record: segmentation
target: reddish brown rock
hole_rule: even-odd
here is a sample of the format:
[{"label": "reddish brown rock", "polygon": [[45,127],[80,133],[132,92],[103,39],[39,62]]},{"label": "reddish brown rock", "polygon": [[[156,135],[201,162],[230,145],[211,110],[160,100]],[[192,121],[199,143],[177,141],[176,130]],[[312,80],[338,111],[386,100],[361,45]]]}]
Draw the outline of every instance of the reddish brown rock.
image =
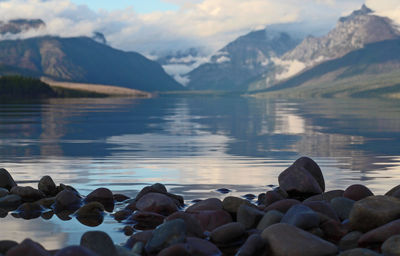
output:
[{"label": "reddish brown rock", "polygon": [[105,188],[98,188],[90,193],[85,199],[86,202],[98,202],[102,204],[104,204],[103,205],[107,211],[111,212],[114,208],[114,198],[112,193],[109,189]]},{"label": "reddish brown rock", "polygon": [[122,194],[115,194],[113,195],[114,201],[118,202],[122,202],[126,200],[131,199],[127,196]]},{"label": "reddish brown rock", "polygon": [[271,205],[271,204],[284,199],[286,198],[281,194],[276,191],[268,191],[266,194],[265,198],[263,202],[263,204],[267,206]]},{"label": "reddish brown rock", "polygon": [[308,201],[310,202],[305,202],[302,204],[307,206],[316,212],[318,212],[325,215],[330,218],[336,221],[339,221],[339,219],[335,211],[332,207],[331,205],[326,202],[322,201]]},{"label": "reddish brown rock", "polygon": [[136,208],[141,211],[148,212],[154,212],[162,215],[167,216],[179,210],[178,209],[178,208],[174,201],[169,197],[163,194],[159,193],[147,193],[139,199],[136,203]]},{"label": "reddish brown rock", "polygon": [[136,229],[143,230],[147,230],[156,228],[159,225],[163,223],[165,216],[162,215],[157,213],[152,212],[138,211],[134,213],[127,219],[128,224],[132,221],[136,222],[135,227]]},{"label": "reddish brown rock", "polygon": [[297,200],[293,199],[285,199],[276,202],[270,205],[264,209],[264,212],[268,212],[270,210],[276,210],[281,212],[284,213],[294,205],[299,204],[301,204],[301,202]]},{"label": "reddish brown rock", "polygon": [[208,211],[203,211],[192,213],[191,213],[199,222],[203,230],[207,231],[211,231],[218,227],[228,223],[232,222],[232,218],[230,214],[227,212],[223,210],[210,210]]},{"label": "reddish brown rock", "polygon": [[211,241],[218,245],[219,244],[227,244],[235,241],[242,238],[243,237],[245,233],[245,229],[244,225],[238,222],[233,222],[226,224],[214,229],[211,233],[210,235]]},{"label": "reddish brown rock", "polygon": [[351,199],[355,201],[358,201],[365,198],[373,195],[373,194],[366,186],[359,184],[355,184],[350,186],[344,191],[343,196],[343,197]]},{"label": "reddish brown rock", "polygon": [[119,211],[114,214],[114,219],[119,222],[120,222],[128,218],[133,212],[133,211],[125,209]]},{"label": "reddish brown rock", "polygon": [[222,201],[216,198],[208,198],[210,199],[203,200],[191,206],[186,209],[186,212],[191,213],[208,210],[206,211],[217,210],[222,210],[223,208],[223,206]]},{"label": "reddish brown rock", "polygon": [[171,221],[169,220],[179,219],[177,218],[184,220],[187,228],[187,236],[199,237],[201,238],[205,237],[203,228],[202,227],[198,219],[196,218],[191,214],[183,212],[175,212],[166,218],[165,221]]},{"label": "reddish brown rock", "polygon": [[316,195],[309,197],[305,200],[302,202],[315,201],[322,201],[331,202],[334,198],[338,197],[342,197],[344,192],[344,190],[330,190],[332,191],[328,191],[321,194]]},{"label": "reddish brown rock", "polygon": [[365,246],[369,244],[373,244],[382,243],[389,238],[394,235],[399,235],[400,233],[400,219],[393,221],[386,224],[370,231],[362,235],[358,242],[361,246]]},{"label": "reddish brown rock", "polygon": [[312,195],[324,193],[321,187],[311,173],[306,170],[305,168],[296,166],[297,165],[292,165],[281,173],[278,178],[279,186],[284,190],[292,197],[302,197],[306,198]]},{"label": "reddish brown rock", "polygon": [[348,228],[340,222],[331,219],[331,220],[324,221],[324,222],[320,224],[320,228],[323,232],[325,237],[326,238],[331,241],[337,242],[344,236],[349,232]]},{"label": "reddish brown rock", "polygon": [[314,178],[318,183],[322,190],[323,192],[325,189],[325,184],[323,175],[321,170],[317,163],[310,158],[306,157],[302,157],[298,159],[292,164],[298,167],[302,167],[308,171]]}]

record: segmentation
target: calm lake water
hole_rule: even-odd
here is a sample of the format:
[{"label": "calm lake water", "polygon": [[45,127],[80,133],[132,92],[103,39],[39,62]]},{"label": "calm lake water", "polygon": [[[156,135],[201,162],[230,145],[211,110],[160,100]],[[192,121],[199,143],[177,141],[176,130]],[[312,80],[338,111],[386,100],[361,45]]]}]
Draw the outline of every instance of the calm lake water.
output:
[{"label": "calm lake water", "polygon": [[[46,174],[52,176],[56,183],[70,184],[85,195],[99,187],[107,187],[116,192],[134,196],[144,186],[157,182],[164,183],[171,192],[183,195],[189,205],[192,199],[211,197],[226,197],[215,190],[226,187],[232,191],[227,195],[243,196],[248,193],[256,194],[269,190],[271,185],[277,185],[277,175],[302,155],[310,156],[321,166],[328,189],[344,188],[355,183],[365,184],[377,194],[381,194],[400,183],[400,102],[388,100],[355,99],[347,100],[330,99],[312,100],[272,100],[232,97],[200,97],[164,97],[140,100],[130,99],[80,99],[48,100],[36,103],[0,103],[0,166],[9,170],[17,183],[36,187],[39,179]],[[0,220],[3,230],[1,238],[22,241],[26,236],[41,241],[46,248],[53,249],[72,244],[78,244],[82,233],[88,230],[106,230],[118,244],[127,240],[120,230],[124,225],[118,224],[108,214],[100,226],[93,228],[84,226],[75,219],[65,222],[55,216],[50,219],[21,220],[9,215]]]}]

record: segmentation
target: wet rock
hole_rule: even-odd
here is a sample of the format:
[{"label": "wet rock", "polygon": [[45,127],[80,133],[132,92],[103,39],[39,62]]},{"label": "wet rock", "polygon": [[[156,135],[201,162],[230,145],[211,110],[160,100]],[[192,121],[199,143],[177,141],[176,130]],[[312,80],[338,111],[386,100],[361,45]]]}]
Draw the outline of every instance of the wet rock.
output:
[{"label": "wet rock", "polygon": [[56,197],[47,197],[49,198],[44,198],[36,202],[39,204],[43,207],[49,209],[50,209],[55,202]]},{"label": "wet rock", "polygon": [[89,231],[85,233],[84,233],[82,237],[81,238],[80,245],[87,248],[92,251],[96,253],[100,256],[118,256],[116,249],[113,242],[109,236],[104,232],[100,231]]},{"label": "wet rock", "polygon": [[149,254],[155,253],[160,251],[163,249],[175,244],[182,243],[185,241],[186,233],[186,227],[185,222],[181,219],[177,219],[166,222],[155,229],[151,238],[147,243],[145,247],[146,252]]},{"label": "wet rock", "polygon": [[210,235],[211,241],[218,245],[219,244],[227,244],[235,241],[243,237],[245,233],[245,226],[242,224],[238,222],[233,222],[221,226],[213,230]]},{"label": "wet rock", "polygon": [[45,197],[45,195],[40,191],[29,186],[24,187],[20,186],[14,186],[10,191],[11,194],[13,194],[17,195],[21,197],[23,201],[28,202],[34,202],[41,199]]},{"label": "wet rock", "polygon": [[4,188],[10,191],[13,187],[17,186],[17,185],[14,180],[10,174],[6,169],[2,168],[0,168],[0,188]]},{"label": "wet rock", "polygon": [[351,211],[354,205],[355,201],[348,198],[342,197],[337,197],[332,200],[331,203],[332,208],[334,209],[338,216],[340,220],[344,220],[349,218],[350,214]]},{"label": "wet rock", "polygon": [[170,221],[176,219],[181,219],[185,222],[187,229],[187,236],[198,237],[203,238],[204,236],[204,231],[198,219],[195,218],[192,214],[181,212],[176,212],[166,218],[165,221]]},{"label": "wet rock", "polygon": [[125,226],[122,230],[126,236],[131,236],[134,232],[134,231],[133,227],[128,225],[129,226]]},{"label": "wet rock", "polygon": [[38,189],[42,192],[47,196],[55,196],[57,193],[57,189],[56,185],[53,180],[50,176],[43,176],[40,180],[38,184]]},{"label": "wet rock", "polygon": [[353,231],[342,237],[342,238],[339,243],[339,248],[344,251],[347,250],[353,249],[358,247],[358,241],[360,238],[364,234],[358,231]]},{"label": "wet rock", "polygon": [[286,223],[297,227],[303,229],[309,229],[313,228],[318,227],[320,221],[319,216],[318,214],[313,211],[313,210],[306,206],[301,204],[299,204],[291,207],[282,218],[281,223]]},{"label": "wet rock", "polygon": [[363,248],[356,248],[354,249],[348,250],[343,252],[338,255],[340,256],[381,256],[381,255],[371,250]]},{"label": "wet rock", "polygon": [[40,216],[45,220],[49,220],[54,216],[54,212],[52,211],[48,211],[46,212],[42,212]]},{"label": "wet rock", "polygon": [[396,235],[400,235],[400,219],[397,219],[384,225],[370,231],[361,236],[361,237],[358,242],[360,245],[365,246],[369,244],[373,244],[382,243],[386,240],[392,236]]},{"label": "wet rock", "polygon": [[14,247],[18,245],[18,243],[14,241],[8,240],[4,240],[0,241],[0,253],[2,254],[6,254],[8,250],[9,250]]},{"label": "wet rock", "polygon": [[91,202],[87,204],[78,209],[76,213],[76,217],[83,225],[94,227],[100,225],[103,221],[104,210],[104,206],[101,203],[97,202]]},{"label": "wet rock", "polygon": [[122,202],[127,200],[130,199],[128,196],[121,194],[115,194],[113,195],[114,201],[118,202]]},{"label": "wet rock", "polygon": [[228,223],[232,222],[232,218],[230,214],[227,212],[223,210],[210,210],[208,211],[203,211],[192,213],[191,213],[193,217],[195,217],[199,222],[201,226],[204,231],[211,231],[218,227]]},{"label": "wet rock", "polygon": [[97,202],[101,203],[108,212],[112,212],[114,208],[114,198],[112,193],[109,189],[105,188],[98,188],[90,193],[85,199],[86,202]]},{"label": "wet rock", "polygon": [[51,254],[43,248],[40,244],[33,241],[29,239],[24,239],[26,240],[22,241],[19,245],[15,246],[8,250],[6,256],[19,256],[23,255],[28,256],[51,256]]},{"label": "wet rock", "polygon": [[[142,254],[144,251],[144,243],[142,242],[137,242],[133,247],[131,251],[132,251],[133,254],[142,255]],[[151,238],[150,236],[149,239]]]},{"label": "wet rock", "polygon": [[252,256],[261,255],[265,245],[264,242],[259,234],[251,234],[253,235],[249,236],[245,243],[240,248],[236,254],[236,256]]},{"label": "wet rock", "polygon": [[211,255],[216,256],[222,256],[222,254],[220,250],[212,243],[204,239],[197,238],[193,237],[188,237],[186,243],[188,247],[190,255],[203,256],[207,256]]},{"label": "wet rock", "polygon": [[281,200],[274,203],[265,208],[264,211],[267,212],[271,210],[275,210],[279,211],[283,213],[287,213],[285,212],[294,205],[301,204],[301,202],[297,200],[293,199],[283,199],[285,200]]},{"label": "wet rock", "polygon": [[396,256],[400,255],[400,235],[396,235],[391,237],[383,243],[381,249],[384,256]]},{"label": "wet rock", "polygon": [[124,209],[119,211],[114,214],[114,219],[119,222],[120,222],[126,219],[130,216],[131,216],[133,212],[132,211],[127,209]]},{"label": "wet rock", "polygon": [[58,251],[55,255],[56,256],[78,256],[76,255],[83,256],[97,256],[99,255],[95,253],[89,249],[82,246],[68,246]]},{"label": "wet rock", "polygon": [[326,216],[336,221],[339,221],[339,217],[337,215],[335,211],[330,204],[324,201],[308,201],[310,202],[305,202],[302,204],[308,207],[314,211],[325,215]]},{"label": "wet rock", "polygon": [[18,207],[16,211],[18,212],[18,216],[24,219],[32,219],[40,217],[43,210],[42,206],[37,203],[24,203]]},{"label": "wet rock", "polygon": [[18,207],[22,202],[22,200],[20,196],[12,194],[13,195],[7,195],[3,197],[0,198],[0,207],[4,208],[11,207]]},{"label": "wet rock", "polygon": [[335,255],[338,251],[337,247],[333,244],[322,239],[294,226],[284,223],[279,223],[271,226],[267,228],[263,231],[261,235],[264,240],[268,243],[272,255],[277,256],[295,255],[298,256],[314,256]]},{"label": "wet rock", "polygon": [[344,191],[343,196],[343,197],[348,198],[355,201],[358,201],[364,198],[371,196],[373,196],[373,194],[366,186],[359,184],[355,184],[350,186]]},{"label": "wet rock", "polygon": [[153,229],[163,223],[165,216],[162,215],[157,213],[151,212],[138,211],[134,213],[127,219],[128,224],[129,223],[136,223],[135,226],[136,229],[143,230]]},{"label": "wet rock", "polygon": [[128,248],[132,248],[135,244],[140,243],[145,244],[151,239],[153,230],[148,230],[146,231],[138,232],[132,235],[127,241],[125,245]]},{"label": "wet rock", "polygon": [[255,199],[256,197],[256,195],[252,194],[246,194],[242,197],[245,198],[247,200],[251,201]]},{"label": "wet rock", "polygon": [[80,208],[81,203],[81,199],[76,192],[68,189],[65,189],[57,194],[54,205],[56,212],[59,212],[65,210],[69,210],[74,211]]},{"label": "wet rock", "polygon": [[217,192],[224,194],[227,194],[231,192],[232,191],[226,188],[220,188],[216,190],[218,191]]},{"label": "wet rock", "polygon": [[257,225],[257,229],[262,231],[263,230],[268,227],[272,225],[280,222],[284,215],[284,214],[278,211],[274,210],[271,210],[264,214],[264,215]]},{"label": "wet rock", "polygon": [[8,190],[4,188],[0,188],[0,198],[5,196],[9,194],[9,191]]},{"label": "wet rock", "polygon": [[136,208],[141,211],[154,212],[162,215],[167,216],[179,210],[178,209],[178,208],[174,201],[169,197],[163,194],[157,193],[147,193],[139,199],[136,203]]},{"label": "wet rock", "polygon": [[350,224],[353,230],[357,230],[362,232],[366,232],[390,222],[400,217],[400,199],[392,197],[386,196],[371,196],[356,202],[353,207],[349,216]]},{"label": "wet rock", "polygon": [[224,199],[222,202],[223,209],[228,212],[234,215],[235,216],[239,208],[242,204],[249,205],[251,205],[251,203],[247,200],[237,197],[231,196],[229,196],[225,198]]},{"label": "wet rock", "polygon": [[176,255],[183,256],[191,256],[189,249],[187,245],[182,243],[178,243],[180,244],[176,244],[164,249],[157,254],[157,256],[178,256]]},{"label": "wet rock", "polygon": [[239,207],[237,214],[237,221],[241,223],[245,228],[246,229],[255,228],[263,216],[264,216],[265,212],[262,211],[255,208],[251,206],[245,205],[244,204]]},{"label": "wet rock", "polygon": [[145,187],[141,190],[137,196],[136,195],[135,201],[137,201],[146,194],[149,193],[160,193],[165,195],[169,197],[174,200],[178,207],[183,207],[184,205],[184,201],[182,196],[177,195],[170,193],[168,193],[166,188],[163,184],[157,183],[150,186]]},{"label": "wet rock", "polygon": [[280,192],[274,191],[268,191],[266,194],[265,198],[263,202],[263,204],[267,206],[278,201],[285,199],[286,198],[279,193]]},{"label": "wet rock", "polygon": [[331,190],[333,191],[328,191],[321,194],[315,195],[310,197],[305,200],[304,201],[304,202],[315,201],[322,201],[331,202],[331,200],[337,197],[342,197],[344,192],[344,190]]},{"label": "wet rock", "polygon": [[208,210],[206,211],[217,210],[222,210],[223,208],[223,206],[222,201],[216,198],[208,198],[210,199],[203,200],[187,208],[185,212],[192,213],[202,211]]}]

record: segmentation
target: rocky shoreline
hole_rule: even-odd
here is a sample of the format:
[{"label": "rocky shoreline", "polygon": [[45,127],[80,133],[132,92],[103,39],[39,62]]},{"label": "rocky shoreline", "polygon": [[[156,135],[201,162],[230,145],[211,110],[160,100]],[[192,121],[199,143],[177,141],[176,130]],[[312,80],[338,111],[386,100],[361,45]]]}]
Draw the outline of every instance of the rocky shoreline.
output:
[{"label": "rocky shoreline", "polygon": [[[127,237],[126,241],[112,241],[108,234],[102,231],[89,231],[82,235],[79,245],[48,251],[38,242],[27,239],[20,243],[4,240],[0,240],[0,256],[67,256],[71,255],[90,256],[121,256],[156,255],[161,256],[184,255],[227,255],[250,256],[266,255],[279,256],[319,256],[340,255],[344,256],[367,255],[400,255],[400,185],[391,189],[384,195],[374,195],[365,185],[355,184],[344,190],[325,191],[325,184],[321,168],[311,158],[301,157],[279,175],[279,187],[260,194],[256,203],[252,203],[253,195],[247,195],[243,198],[228,196],[222,200],[215,198],[195,201],[187,208],[182,196],[169,193],[164,185],[158,183],[144,188],[133,199],[121,194],[113,194],[108,188],[99,188],[84,197],[71,186],[61,184],[57,186],[51,177],[45,176],[40,179],[37,189],[25,186],[18,186],[8,171],[0,168],[0,217],[4,218],[9,214],[17,218],[30,219],[41,217],[48,220],[54,215],[63,220],[75,218],[84,225],[95,227],[101,224],[106,214],[111,215],[119,225],[124,226],[123,231]],[[114,210],[116,203],[123,204],[123,209]]]}]

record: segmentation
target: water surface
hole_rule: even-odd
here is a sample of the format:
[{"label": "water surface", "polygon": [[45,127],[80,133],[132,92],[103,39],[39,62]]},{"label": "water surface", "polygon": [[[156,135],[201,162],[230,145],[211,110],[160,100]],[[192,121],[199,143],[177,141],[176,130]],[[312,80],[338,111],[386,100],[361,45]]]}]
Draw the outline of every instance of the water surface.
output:
[{"label": "water surface", "polygon": [[[144,186],[157,182],[165,183],[168,189],[184,196],[188,204],[193,199],[211,197],[226,197],[217,191],[218,187],[232,190],[228,195],[242,196],[248,193],[257,194],[269,190],[272,185],[277,185],[277,175],[301,155],[311,156],[322,168],[328,189],[345,188],[350,184],[359,183],[367,185],[377,194],[385,192],[394,186],[400,184],[400,103],[395,101],[385,101],[366,99],[339,100],[335,99],[313,100],[270,100],[234,97],[160,97],[152,99],[61,99],[26,103],[0,103],[0,166],[8,169],[18,183],[36,187],[39,179],[44,175],[50,175],[58,183],[70,184],[85,195],[99,187],[108,187],[115,193],[124,193],[132,197]],[[26,221],[9,216],[0,220],[3,227],[11,231],[1,235],[3,239],[13,239],[19,241],[26,237],[32,237],[51,249],[79,243],[80,235],[87,230],[99,229],[107,231],[117,243],[127,240],[120,231],[123,225],[116,224],[108,214],[103,224],[95,228],[86,227],[75,219],[65,222],[54,216],[50,220],[38,219]]]}]

